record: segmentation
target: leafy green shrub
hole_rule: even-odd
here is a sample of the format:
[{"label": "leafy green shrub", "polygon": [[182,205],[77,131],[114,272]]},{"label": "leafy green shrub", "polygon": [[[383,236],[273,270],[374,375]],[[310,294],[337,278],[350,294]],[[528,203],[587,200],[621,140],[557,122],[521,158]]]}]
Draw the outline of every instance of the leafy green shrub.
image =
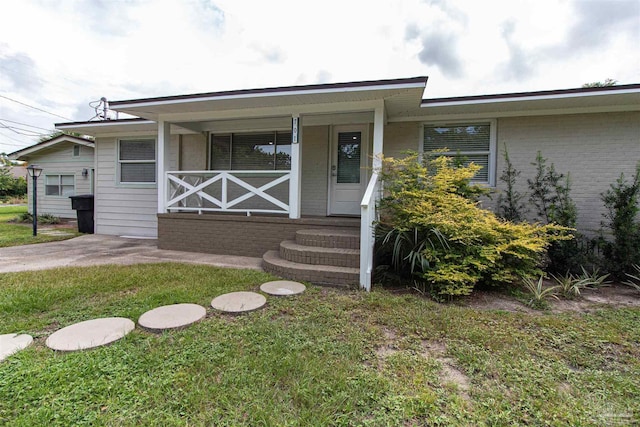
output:
[{"label": "leafy green shrub", "polygon": [[60,223],[60,218],[52,214],[44,213],[46,214],[40,215],[39,214],[38,219],[39,223],[46,224],[51,224],[51,225]]},{"label": "leafy green shrub", "polygon": [[33,217],[31,213],[27,212],[25,212],[20,214],[13,219],[8,222],[21,223],[30,223],[33,221]]},{"label": "leafy green shrub", "polygon": [[640,258],[640,224],[638,220],[640,189],[640,161],[636,167],[636,172],[629,183],[622,174],[601,197],[606,209],[604,216],[606,221],[601,224],[603,228],[599,244],[604,256],[603,262],[605,269],[617,279],[625,279],[625,273],[632,271],[633,266]]},{"label": "leafy green shrub", "polygon": [[[60,224],[60,218],[51,214],[46,213],[42,215],[38,215],[38,223],[43,224]],[[33,216],[30,212],[26,212],[19,215],[11,222],[26,223],[33,223]]]},{"label": "leafy green shrub", "polygon": [[380,201],[381,217],[378,228],[387,232],[377,234],[385,236],[378,244],[392,254],[391,264],[404,270],[409,264],[412,269],[397,272],[413,278],[417,278],[434,293],[443,296],[465,295],[471,293],[477,284],[511,284],[523,277],[539,276],[541,263],[551,242],[569,238],[568,229],[553,224],[545,225],[516,224],[501,220],[492,212],[480,208],[474,198],[487,192],[486,188],[471,184],[471,180],[480,167],[472,163],[467,166],[454,166],[453,159],[445,156],[434,156],[419,163],[417,153],[410,153],[406,158],[398,160],[391,158],[383,159],[381,175],[386,195]]}]

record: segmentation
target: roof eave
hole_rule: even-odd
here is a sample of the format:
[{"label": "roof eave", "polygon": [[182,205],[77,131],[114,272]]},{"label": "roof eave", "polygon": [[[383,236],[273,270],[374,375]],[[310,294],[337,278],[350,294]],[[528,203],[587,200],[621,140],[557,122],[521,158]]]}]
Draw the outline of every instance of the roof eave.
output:
[{"label": "roof eave", "polygon": [[50,139],[8,154],[8,158],[12,160],[18,160],[22,157],[31,155],[40,151],[64,142],[69,142],[93,148],[95,147],[95,143],[87,139],[70,135],[60,135]]},{"label": "roof eave", "polygon": [[300,86],[280,87],[205,93],[198,94],[136,99],[110,102],[110,108],[119,111],[135,108],[196,102],[218,101],[281,96],[290,96],[309,95],[325,93],[352,92],[371,90],[422,88],[426,87],[428,76],[401,79],[368,81]]},{"label": "roof eave", "polygon": [[511,102],[524,101],[549,100],[610,95],[618,95],[640,93],[640,84],[632,84],[615,87],[583,88],[532,92],[510,93],[504,94],[471,96],[423,99],[421,103],[421,107],[426,108],[450,106],[482,104]]}]

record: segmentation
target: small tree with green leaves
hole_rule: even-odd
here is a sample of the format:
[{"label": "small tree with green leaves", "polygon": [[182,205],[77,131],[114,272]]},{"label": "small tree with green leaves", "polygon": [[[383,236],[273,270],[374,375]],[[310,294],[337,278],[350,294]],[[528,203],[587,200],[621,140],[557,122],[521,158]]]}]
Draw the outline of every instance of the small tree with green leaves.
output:
[{"label": "small tree with green leaves", "polygon": [[3,199],[11,197],[22,197],[26,195],[27,189],[27,184],[25,178],[21,177],[14,177],[9,168],[7,167],[0,167],[0,199]]},{"label": "small tree with green leaves", "polygon": [[603,82],[598,81],[596,82],[586,83],[582,85],[582,88],[590,88],[605,87],[609,87],[614,86],[618,83],[617,80],[611,79],[612,78],[608,78]]},{"label": "small tree with green leaves", "polygon": [[606,209],[605,220],[602,224],[603,229],[601,235],[600,244],[604,257],[604,267],[615,279],[625,279],[625,273],[633,272],[633,265],[638,263],[640,259],[640,223],[638,219],[640,191],[640,161],[636,167],[636,172],[629,183],[622,174],[601,197]]},{"label": "small tree with green leaves", "polygon": [[522,201],[525,196],[516,190],[516,182],[521,172],[514,167],[510,159],[507,149],[505,144],[503,154],[505,162],[505,167],[499,179],[505,183],[505,190],[499,194],[497,202],[498,206],[498,215],[502,218],[509,221],[516,222],[524,221],[527,210],[525,205]]},{"label": "small tree with green leaves", "polygon": [[536,174],[534,179],[527,179],[530,192],[529,201],[536,209],[537,216],[543,221],[547,223],[553,222],[552,217],[553,206],[555,205],[558,199],[557,188],[562,176],[556,172],[553,163],[549,166],[546,165],[547,159],[543,157],[540,151],[537,151],[536,160],[532,164],[536,169]]},{"label": "small tree with green leaves", "polygon": [[536,167],[536,174],[533,180],[529,179],[528,184],[531,192],[529,200],[536,208],[536,212],[540,220],[546,223],[554,223],[574,230],[574,239],[553,242],[548,251],[549,261],[547,270],[557,273],[579,272],[582,267],[593,262],[591,254],[593,245],[580,233],[575,232],[577,221],[577,208],[570,195],[571,189],[571,183],[570,174],[563,175],[556,171],[553,163],[547,166],[547,159],[538,151],[535,163],[531,163]]},{"label": "small tree with green leaves", "polygon": [[383,159],[381,175],[386,195],[380,200],[381,218],[378,226],[386,231],[379,241],[382,246],[391,246],[392,259],[389,263],[419,282],[428,290],[440,296],[450,297],[469,294],[480,283],[495,285],[517,283],[521,278],[541,275],[540,266],[549,245],[555,241],[568,238],[566,228],[552,224],[544,225],[517,224],[499,219],[494,213],[481,208],[474,199],[480,194],[486,193],[487,189],[472,184],[471,180],[480,167],[474,164],[456,167],[452,158],[440,155],[430,156],[422,162],[418,161],[417,153],[410,153],[406,158],[398,160],[391,158]]}]

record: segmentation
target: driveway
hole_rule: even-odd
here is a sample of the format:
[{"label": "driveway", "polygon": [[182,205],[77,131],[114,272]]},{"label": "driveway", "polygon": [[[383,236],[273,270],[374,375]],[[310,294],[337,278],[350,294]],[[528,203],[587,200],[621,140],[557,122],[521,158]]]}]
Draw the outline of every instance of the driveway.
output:
[{"label": "driveway", "polygon": [[144,263],[177,262],[209,265],[222,267],[245,268],[261,270],[261,258],[208,254],[163,250],[157,249],[157,239],[139,239],[93,234],[95,235],[85,235],[64,241],[0,248],[0,273],[47,269],[59,267],[74,266],[79,267],[111,264],[126,265]]}]

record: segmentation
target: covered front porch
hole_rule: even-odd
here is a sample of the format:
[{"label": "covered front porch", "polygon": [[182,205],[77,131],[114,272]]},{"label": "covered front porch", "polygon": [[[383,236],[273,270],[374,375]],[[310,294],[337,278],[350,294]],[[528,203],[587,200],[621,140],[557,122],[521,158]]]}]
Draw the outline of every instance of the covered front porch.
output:
[{"label": "covered front porch", "polygon": [[[220,131],[220,122],[213,124],[205,137],[206,150],[183,143],[178,148],[178,159],[162,161],[162,144],[169,153],[176,138],[164,133],[173,123],[158,126],[158,238],[159,248],[231,255],[284,257],[282,262],[295,262],[284,258],[289,252],[284,253],[281,246],[294,244],[298,231],[324,229],[338,235],[345,233],[356,236],[357,243],[333,249],[357,251],[347,256],[359,258],[355,264],[340,265],[339,255],[326,254],[314,255],[304,249],[300,264],[311,262],[315,270],[324,270],[324,275],[308,272],[302,273],[292,265],[272,266],[271,271],[281,276],[326,284],[357,284],[369,290],[373,253],[372,225],[375,218],[375,206],[379,191],[378,175],[375,171],[382,152],[384,129],[384,104],[370,112],[347,112],[329,117],[295,116],[288,118],[290,130],[277,125],[274,129],[250,131],[252,120],[237,120],[237,130]],[[322,260],[328,260],[334,267],[322,268]],[[202,170],[189,170],[183,168],[194,164]],[[281,140],[282,134],[289,138],[284,144]],[[266,255],[274,250],[281,255]],[[265,258],[265,268],[271,263]],[[280,262],[272,259],[271,265]]]},{"label": "covered front porch", "polygon": [[373,224],[376,217],[375,206],[380,193],[377,170],[384,150],[385,127],[390,117],[398,117],[418,107],[426,82],[424,78],[227,92],[112,102],[115,110],[152,120],[157,125],[156,156],[158,238],[160,248],[260,256],[293,239],[300,230],[330,228],[356,234],[358,246],[357,284],[370,290],[373,253]]}]

